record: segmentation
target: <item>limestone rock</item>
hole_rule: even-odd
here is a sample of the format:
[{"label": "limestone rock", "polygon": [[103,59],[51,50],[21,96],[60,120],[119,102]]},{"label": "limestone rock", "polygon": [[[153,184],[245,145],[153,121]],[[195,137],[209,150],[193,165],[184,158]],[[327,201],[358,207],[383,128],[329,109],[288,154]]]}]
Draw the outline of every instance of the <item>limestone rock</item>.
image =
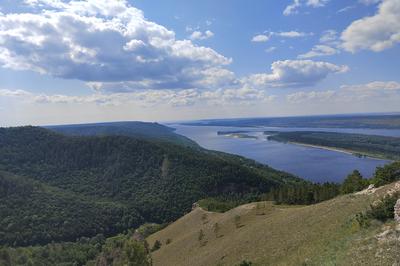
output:
[{"label": "limestone rock", "polygon": [[395,219],[400,225],[400,199],[398,199],[396,205],[395,203],[394,212]]}]

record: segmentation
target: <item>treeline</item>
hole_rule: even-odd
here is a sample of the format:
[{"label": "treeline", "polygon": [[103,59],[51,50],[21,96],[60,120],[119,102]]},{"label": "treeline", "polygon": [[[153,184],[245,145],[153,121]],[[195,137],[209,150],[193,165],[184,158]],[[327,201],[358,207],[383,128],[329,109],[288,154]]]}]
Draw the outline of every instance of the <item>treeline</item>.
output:
[{"label": "treeline", "polygon": [[74,242],[53,243],[41,246],[23,247],[16,248],[6,247],[0,248],[0,265],[8,266],[21,265],[45,266],[62,265],[90,266],[99,265],[133,265],[148,266],[152,265],[149,248],[146,242],[134,239],[131,231],[125,234],[120,234],[111,238],[106,238],[100,234],[92,238],[83,237]]},{"label": "treeline", "polygon": [[328,132],[297,131],[295,132],[276,132],[267,138],[277,141],[286,142],[294,142],[329,147],[346,149],[363,154],[396,160],[400,160],[400,138],[396,137],[371,135],[342,133]]},{"label": "treeline", "polygon": [[326,183],[322,184],[306,182],[300,182],[294,185],[293,184],[285,185],[273,189],[262,198],[265,200],[272,200],[278,204],[300,204],[298,205],[307,204],[305,205],[312,204],[331,199],[339,195],[353,193],[364,189],[371,185],[377,187],[391,183],[400,180],[400,162],[395,162],[381,167],[377,167],[373,177],[369,179],[364,179],[359,171],[355,170],[345,178],[342,184],[332,183]]},{"label": "treeline", "polygon": [[294,176],[240,157],[163,142],[146,141],[124,136],[64,136],[42,128],[34,127],[22,127],[18,128],[0,128],[0,168],[5,174],[0,176],[0,245],[20,246],[49,243],[53,241],[72,241],[82,236],[90,237],[100,233],[107,236],[116,234],[145,222],[163,223],[175,220],[191,209],[192,203],[204,198],[220,196],[232,197],[266,193],[272,188],[282,184],[300,182]]}]

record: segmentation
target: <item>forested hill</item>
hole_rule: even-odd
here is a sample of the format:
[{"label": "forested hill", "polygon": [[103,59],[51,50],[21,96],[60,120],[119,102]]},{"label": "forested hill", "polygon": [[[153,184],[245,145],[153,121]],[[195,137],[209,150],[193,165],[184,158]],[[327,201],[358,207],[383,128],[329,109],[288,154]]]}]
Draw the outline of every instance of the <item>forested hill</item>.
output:
[{"label": "forested hill", "polygon": [[198,146],[195,142],[184,136],[175,133],[173,128],[156,123],[133,121],[128,122],[115,122],[103,123],[81,124],[50,126],[46,126],[45,128],[67,135],[82,136],[99,136],[114,135],[127,136],[149,140],[166,141],[173,142],[177,144],[181,144],[187,146]]},{"label": "forested hill", "polygon": [[18,128],[0,128],[0,198],[0,213],[2,218],[0,222],[0,245],[26,245],[75,239],[82,236],[94,236],[99,233],[112,235],[125,229],[135,227],[145,221],[162,223],[174,220],[190,210],[192,203],[202,198],[219,196],[232,197],[251,197],[284,183],[299,182],[295,177],[240,157],[177,145],[172,143],[147,141],[125,136],[65,136],[43,128],[35,127],[20,127]]}]

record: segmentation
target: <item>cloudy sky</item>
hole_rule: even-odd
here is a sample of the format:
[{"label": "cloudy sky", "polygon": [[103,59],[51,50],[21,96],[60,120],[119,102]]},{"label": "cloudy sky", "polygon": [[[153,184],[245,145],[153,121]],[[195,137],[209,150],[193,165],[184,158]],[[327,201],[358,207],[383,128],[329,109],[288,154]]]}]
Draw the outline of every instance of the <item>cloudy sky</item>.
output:
[{"label": "cloudy sky", "polygon": [[168,121],[207,118],[241,117],[400,111],[400,0],[217,0],[128,0],[1,0],[0,5],[0,126],[31,124],[36,125],[125,120]]}]

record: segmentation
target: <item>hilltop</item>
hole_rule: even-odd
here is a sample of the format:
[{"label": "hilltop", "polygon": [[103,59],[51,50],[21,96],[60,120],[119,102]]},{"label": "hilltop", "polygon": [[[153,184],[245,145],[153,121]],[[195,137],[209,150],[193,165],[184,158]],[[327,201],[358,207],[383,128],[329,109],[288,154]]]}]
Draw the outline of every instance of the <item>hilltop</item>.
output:
[{"label": "hilltop", "polygon": [[153,261],[155,266],[206,265],[237,265],[245,260],[250,261],[255,265],[397,265],[400,261],[400,245],[399,247],[400,228],[391,222],[385,224],[375,221],[367,228],[360,227],[356,220],[356,215],[368,209],[371,203],[381,198],[389,191],[395,189],[400,190],[400,182],[379,188],[373,193],[366,191],[360,193],[344,195],[318,204],[306,206],[294,206],[274,205],[270,202],[252,203],[240,206],[224,213],[214,213],[197,208],[164,229],[150,236],[148,240],[151,247],[157,239],[162,244],[160,249],[152,253]]},{"label": "hilltop", "polygon": [[85,124],[78,124],[64,125],[48,126],[44,127],[56,132],[71,136],[126,136],[155,141],[165,141],[186,146],[199,147],[196,143],[188,138],[175,133],[175,129],[158,123],[154,123],[137,121],[128,121],[124,122],[93,123]]}]

